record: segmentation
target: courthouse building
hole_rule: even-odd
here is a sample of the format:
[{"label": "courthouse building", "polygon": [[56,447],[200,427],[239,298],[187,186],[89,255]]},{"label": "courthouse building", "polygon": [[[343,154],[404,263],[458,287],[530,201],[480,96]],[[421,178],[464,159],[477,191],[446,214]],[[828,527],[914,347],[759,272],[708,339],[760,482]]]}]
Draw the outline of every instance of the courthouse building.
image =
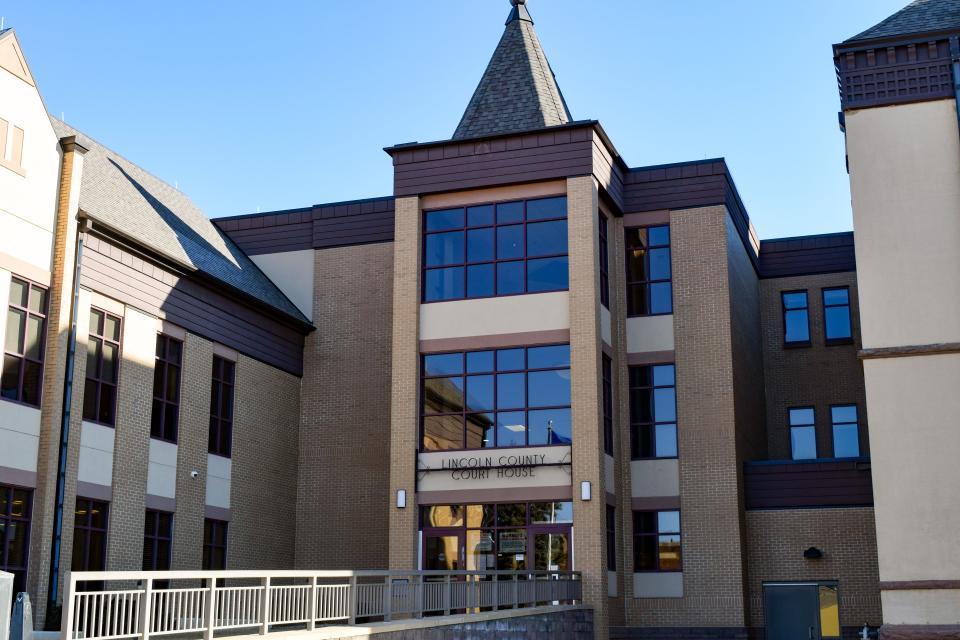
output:
[{"label": "courthouse building", "polygon": [[[450,140],[389,146],[395,185],[390,196],[210,220],[184,194],[47,112],[13,30],[0,33],[0,293],[7,302],[0,407],[0,564],[32,598],[37,619],[54,625],[69,570],[238,568],[571,569],[581,571],[599,635],[622,638],[837,638],[888,622],[887,633],[925,637],[924,624],[960,633],[953,537],[958,499],[946,473],[959,436],[945,429],[957,401],[958,301],[935,293],[957,290],[960,181],[957,116],[948,60],[960,34],[960,13],[954,0],[919,0],[871,30],[837,47],[857,232],[759,241],[724,159],[630,167],[599,122],[571,115],[523,0],[514,0],[502,37]],[[921,441],[898,436],[916,420],[930,431]],[[874,492],[883,522],[878,553]],[[890,76],[881,92],[875,64]]]}]

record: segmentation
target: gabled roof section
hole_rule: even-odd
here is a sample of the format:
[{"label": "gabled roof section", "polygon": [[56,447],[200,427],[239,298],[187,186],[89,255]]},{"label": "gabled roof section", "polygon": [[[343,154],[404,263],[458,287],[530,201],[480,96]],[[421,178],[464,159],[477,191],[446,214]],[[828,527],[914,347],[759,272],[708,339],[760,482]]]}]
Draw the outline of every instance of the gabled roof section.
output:
[{"label": "gabled roof section", "polygon": [[310,322],[265,274],[183,193],[58,119],[50,117],[58,137],[76,136],[78,142],[88,149],[84,159],[79,205],[83,213],[109,230],[158,254],[188,271],[197,271],[226,285],[241,295],[252,299],[284,314],[301,325],[310,326]]},{"label": "gabled roof section", "polygon": [[886,38],[930,32],[945,31],[960,28],[960,2],[956,0],[915,0],[896,13],[870,28],[845,41],[852,42],[882,38]]},{"label": "gabled roof section", "polygon": [[36,86],[35,82],[26,61],[14,32],[11,28],[0,30],[0,68],[5,69],[25,82],[32,86]]},{"label": "gabled roof section", "polygon": [[527,130],[531,130],[569,123],[572,118],[537,36],[532,19],[525,6],[526,0],[510,0],[513,6],[503,34],[452,138],[463,139]]}]

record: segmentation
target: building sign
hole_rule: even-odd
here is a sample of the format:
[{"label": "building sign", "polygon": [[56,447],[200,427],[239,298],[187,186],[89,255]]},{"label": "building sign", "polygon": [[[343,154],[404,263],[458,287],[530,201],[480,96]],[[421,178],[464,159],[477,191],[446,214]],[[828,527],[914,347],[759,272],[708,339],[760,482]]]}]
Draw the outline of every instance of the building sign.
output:
[{"label": "building sign", "polygon": [[559,486],[570,484],[571,447],[567,446],[552,446],[474,451],[428,452],[418,454],[418,489],[422,491],[461,489]]}]

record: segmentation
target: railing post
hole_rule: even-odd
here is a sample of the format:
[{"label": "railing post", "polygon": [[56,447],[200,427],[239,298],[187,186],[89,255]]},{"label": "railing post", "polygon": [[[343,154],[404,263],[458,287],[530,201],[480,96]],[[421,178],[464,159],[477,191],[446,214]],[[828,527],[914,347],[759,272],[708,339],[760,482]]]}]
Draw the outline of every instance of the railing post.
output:
[{"label": "railing post", "polygon": [[318,592],[317,577],[313,575],[310,580],[309,611],[309,619],[307,625],[308,630],[314,630],[316,626],[318,597]]},{"label": "railing post", "polygon": [[70,580],[66,581],[63,596],[61,627],[61,640],[72,640],[77,635],[74,627],[75,607],[76,605],[75,600],[76,582],[71,574]]},{"label": "railing post", "polygon": [[153,582],[152,578],[147,578],[144,582],[143,601],[140,613],[140,638],[143,640],[148,640],[150,635],[150,628],[152,624],[152,606]]},{"label": "railing post", "polygon": [[392,577],[388,574],[385,579],[384,598],[384,621],[390,621],[392,618],[392,598],[393,594],[392,585]]},{"label": "railing post", "polygon": [[499,588],[499,574],[494,574],[491,576],[492,586],[492,590],[493,610],[498,612],[499,608],[499,597],[500,593]]},{"label": "railing post", "polygon": [[216,597],[216,578],[212,577],[206,580],[207,591],[204,612],[204,621],[205,629],[204,636],[205,640],[212,640],[214,636],[214,631],[216,623],[216,610],[217,606]]},{"label": "railing post", "polygon": [[425,584],[423,575],[421,574],[414,577],[415,601],[415,605],[414,618],[423,618],[424,598],[424,592]]},{"label": "railing post", "polygon": [[356,616],[358,605],[358,588],[356,575],[350,575],[348,592],[349,610],[349,625],[356,625]]},{"label": "railing post", "polygon": [[262,619],[259,631],[259,635],[266,635],[269,629],[271,597],[270,599],[271,580],[270,577],[264,577],[262,581],[263,590],[261,604],[261,613]]},{"label": "railing post", "polygon": [[513,609],[519,609],[519,574],[514,571],[512,580],[513,582]]},{"label": "railing post", "polygon": [[450,615],[451,613],[452,594],[451,589],[451,577],[449,573],[444,576],[444,590],[443,594],[444,608],[444,615]]}]

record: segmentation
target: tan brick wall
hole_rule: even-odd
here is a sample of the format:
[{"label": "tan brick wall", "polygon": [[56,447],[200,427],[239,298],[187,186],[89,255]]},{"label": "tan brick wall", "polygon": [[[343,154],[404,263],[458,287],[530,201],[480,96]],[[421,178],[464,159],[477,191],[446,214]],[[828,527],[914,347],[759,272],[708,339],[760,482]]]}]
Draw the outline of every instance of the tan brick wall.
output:
[{"label": "tan brick wall", "polygon": [[388,563],[388,549],[390,496],[388,471],[390,443],[392,315],[393,243],[376,244],[315,251],[315,275],[314,318],[318,329],[306,339],[301,414],[300,420],[296,566],[307,569],[385,568]]},{"label": "tan brick wall", "polygon": [[[181,398],[178,437],[176,490],[176,512],[174,518],[174,529],[172,569],[199,570],[202,564],[202,549],[210,407],[213,348],[213,343],[193,334],[187,334],[184,345],[181,385]],[[191,477],[191,470],[198,470],[198,478]],[[228,552],[230,542],[228,529]]]},{"label": "tan brick wall", "polygon": [[[420,292],[419,284],[420,232],[420,203],[417,197],[397,198],[395,205],[395,222],[391,382],[389,502],[389,564],[392,569],[414,568],[416,564],[417,508],[415,497],[416,454],[418,446],[418,362],[419,356],[418,333]],[[406,490],[408,499],[406,509],[396,509],[394,497],[398,489]]]},{"label": "tan brick wall", "polygon": [[[881,615],[874,513],[872,508],[838,508],[834,509],[813,509],[750,511],[746,513],[749,571],[750,627],[760,627],[764,624],[762,594],[763,582],[839,580],[840,620],[843,626],[881,625]],[[809,560],[803,558],[803,551],[813,545],[824,553],[823,559]]]},{"label": "tan brick wall", "polygon": [[[727,213],[722,205],[671,212],[671,226],[676,358],[684,597],[678,598],[632,599],[632,587],[626,589],[628,626],[745,626],[742,506],[739,488],[739,466],[737,457],[730,288],[731,281],[728,252]],[[625,520],[624,558],[632,559],[631,525]]]},{"label": "tan brick wall", "polygon": [[236,365],[235,405],[232,448],[231,489],[231,523],[228,530],[227,567],[235,569],[278,569],[293,568],[296,529],[292,525],[296,520],[298,435],[300,418],[300,378],[241,354]]},{"label": "tan brick wall", "polygon": [[[862,366],[856,355],[860,343],[859,318],[855,272],[837,273],[761,280],[763,344],[767,403],[768,446],[770,459],[789,459],[791,455],[788,421],[788,407],[815,406],[818,456],[829,457],[833,455],[830,404],[857,403],[860,423],[860,443],[862,456],[869,453],[866,406]],[[854,344],[824,346],[823,310],[821,289],[836,286],[849,286]],[[781,291],[807,290],[809,310],[811,347],[784,348]]]},{"label": "tan brick wall", "polygon": [[[592,176],[567,179],[570,284],[569,293],[571,368],[571,403],[574,435],[572,449],[572,480],[574,488],[574,555],[577,568],[583,572],[584,601],[594,607],[596,638],[606,637],[608,598],[606,559],[605,495],[602,417],[601,356],[598,242],[598,188]],[[580,501],[580,484],[588,480],[592,486],[592,501]]]}]

